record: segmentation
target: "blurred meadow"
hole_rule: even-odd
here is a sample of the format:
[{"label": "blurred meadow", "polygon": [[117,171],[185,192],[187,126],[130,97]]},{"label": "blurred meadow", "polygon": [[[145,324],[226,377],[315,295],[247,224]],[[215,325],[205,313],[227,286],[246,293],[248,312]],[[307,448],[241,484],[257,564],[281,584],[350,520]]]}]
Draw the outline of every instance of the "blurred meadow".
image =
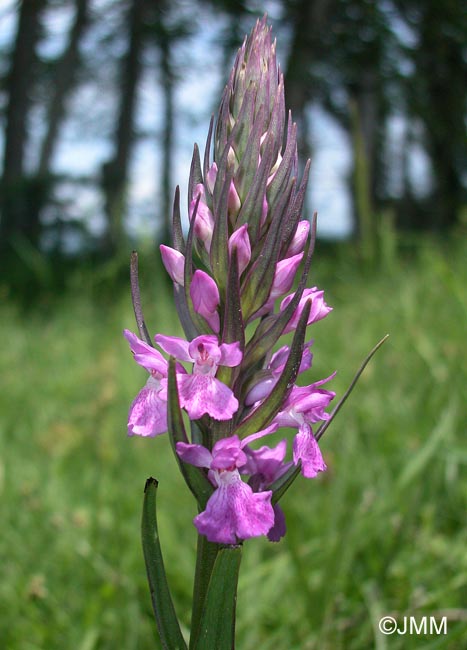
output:
[{"label": "blurred meadow", "polygon": [[[157,477],[159,533],[175,605],[185,633],[189,630],[195,550],[194,503],[177,470],[167,437],[140,439],[126,437],[127,408],[147,377],[133,361],[121,330],[136,330],[129,289],[129,254],[138,248],[143,309],[151,333],[182,335],[157,243],[168,242],[174,187],[180,182],[183,207],[194,138],[203,153],[206,130],[237,48],[257,17],[267,11],[278,39],[278,55],[286,77],[286,104],[299,124],[300,167],[309,155],[313,163],[304,219],[319,211],[318,240],[308,286],[321,287],[334,312],[308,329],[315,341],[313,366],[302,382],[308,383],[338,372],[330,387],[341,397],[367,353],[388,332],[389,338],[362,375],[355,390],[320,442],[329,470],[313,481],[297,480],[282,499],[289,532],[278,545],[259,537],[245,543],[239,586],[237,633],[239,650],[464,650],[467,646],[467,272],[467,132],[467,15],[464,2],[431,0],[265,0],[5,0],[0,3],[0,146],[3,150],[0,186],[0,495],[0,650],[143,650],[161,647],[155,630],[140,541],[140,519],[145,478]],[[382,635],[377,628],[381,616],[447,619],[447,635]]]},{"label": "blurred meadow", "polygon": [[[261,649],[464,648],[467,635],[467,598],[466,511],[467,477],[465,390],[467,379],[465,336],[467,301],[465,242],[444,244],[428,239],[408,256],[401,255],[391,266],[370,275],[360,270],[348,244],[328,250],[318,244],[312,277],[326,292],[333,314],[312,327],[315,357],[309,380],[339,370],[332,387],[341,395],[368,350],[387,332],[391,336],[365,372],[351,397],[320,443],[330,470],[316,481],[297,481],[283,499],[289,532],[279,545],[257,538],[245,544],[238,599],[238,648]],[[178,473],[166,436],[153,440],[126,438],[126,410],[146,376],[133,362],[120,330],[134,327],[131,302],[126,282],[110,283],[105,275],[76,271],[64,296],[46,296],[28,309],[4,295],[0,318],[2,334],[0,410],[2,522],[1,550],[3,575],[0,585],[0,639],[7,650],[122,648],[157,648],[139,536],[140,513],[145,479],[153,474],[160,482],[158,511],[161,540],[177,610],[185,626],[189,625],[193,562],[195,557],[194,504]],[[178,328],[167,284],[153,253],[146,253],[140,261],[143,302],[151,332],[177,333]],[[448,616],[448,636],[382,636],[376,629],[380,616]]]}]

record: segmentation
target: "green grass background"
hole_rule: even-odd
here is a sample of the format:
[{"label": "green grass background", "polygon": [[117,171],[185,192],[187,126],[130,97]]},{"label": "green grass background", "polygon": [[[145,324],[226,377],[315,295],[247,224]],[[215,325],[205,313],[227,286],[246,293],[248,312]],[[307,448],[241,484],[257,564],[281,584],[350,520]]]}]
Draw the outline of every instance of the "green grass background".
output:
[{"label": "green grass background", "polygon": [[[467,648],[467,457],[466,434],[467,362],[467,245],[426,241],[400,257],[385,258],[377,271],[360,270],[349,247],[316,254],[311,281],[325,289],[327,301],[335,308],[328,318],[309,329],[314,339],[314,365],[307,379],[312,381],[339,370],[332,386],[341,396],[367,351],[387,332],[391,336],[365,372],[353,394],[320,443],[330,471],[313,481],[298,480],[282,500],[288,523],[288,536],[277,545],[258,538],[245,543],[238,598],[237,647],[241,650],[343,650]],[[189,625],[196,536],[191,521],[196,508],[178,473],[166,437],[150,440],[126,438],[126,409],[145,379],[145,372],[134,363],[120,331],[125,327],[135,330],[127,282],[114,282],[111,273],[74,272],[62,296],[39,296],[31,306],[20,304],[4,285],[0,289],[1,374],[0,379],[0,477],[1,513],[0,648],[10,650],[142,650],[161,647],[154,629],[139,536],[144,479],[153,474],[159,481],[158,514],[161,539],[177,611],[186,631]],[[153,256],[143,256],[140,265],[145,316],[152,333],[175,334],[180,331],[170,301],[170,292]],[[381,615],[448,616],[447,636],[383,636],[376,628]]]}]

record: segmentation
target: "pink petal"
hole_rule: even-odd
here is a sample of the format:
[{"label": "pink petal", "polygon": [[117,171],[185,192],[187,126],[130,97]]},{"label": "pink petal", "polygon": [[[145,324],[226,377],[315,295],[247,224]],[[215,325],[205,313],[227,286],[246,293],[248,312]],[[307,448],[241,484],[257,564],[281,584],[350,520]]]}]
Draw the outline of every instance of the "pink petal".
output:
[{"label": "pink petal", "polygon": [[184,285],[184,272],[185,258],[183,254],[172,248],[164,245],[160,245],[160,250],[163,263],[168,273],[173,281],[174,282],[182,286]]},{"label": "pink petal", "polygon": [[243,358],[243,354],[240,348],[239,342],[235,342],[231,343],[224,343],[219,346],[221,353],[221,358],[218,365],[222,365],[230,367],[234,367],[240,364]]},{"label": "pink petal", "polygon": [[328,391],[321,389],[316,389],[307,395],[306,395],[294,404],[294,408],[297,413],[304,413],[307,421],[311,423],[319,421],[323,419],[328,419],[329,415],[323,411],[328,407],[333,398],[335,397],[336,393],[332,391]]},{"label": "pink petal", "polygon": [[282,410],[275,416],[274,420],[278,425],[280,427],[290,427],[297,428],[297,419],[290,414],[288,410]]},{"label": "pink petal", "polygon": [[162,335],[158,333],[155,337],[155,342],[168,354],[182,361],[193,361],[189,354],[189,343],[182,338]]},{"label": "pink petal", "polygon": [[[319,290],[315,287],[309,289],[305,289],[297,307],[290,320],[283,332],[284,334],[294,330],[297,326],[302,312],[307,302],[311,297],[312,303],[307,323],[309,325],[324,318],[333,309],[325,303],[323,296],[324,292]],[[293,297],[292,293],[281,302],[280,309],[281,313],[285,309]]]},{"label": "pink petal", "polygon": [[237,470],[233,472],[224,472],[219,474],[218,481],[219,486],[209,499],[205,510],[196,517],[194,521],[199,533],[206,536],[209,541],[227,544],[235,544],[239,540],[261,535],[266,535],[274,523],[274,512],[270,501],[272,495],[272,491],[253,493],[251,487],[242,481]]},{"label": "pink petal", "polygon": [[302,425],[294,439],[293,450],[293,460],[296,465],[300,459],[302,464],[301,471],[306,478],[315,478],[319,472],[326,471],[327,467],[322,456],[320,449],[311,429],[308,425]]},{"label": "pink petal", "polygon": [[212,453],[213,459],[211,466],[211,469],[227,469],[235,467],[237,468],[243,466],[247,461],[246,456],[242,449],[242,444],[237,435],[222,439],[215,443]]},{"label": "pink petal", "polygon": [[279,542],[281,538],[285,536],[286,532],[286,527],[285,516],[283,511],[279,504],[276,503],[273,507],[275,518],[273,527],[269,531],[267,535],[269,541],[274,542]]},{"label": "pink petal", "polygon": [[176,450],[179,457],[185,462],[198,467],[210,468],[213,457],[210,451],[201,445],[178,442],[176,444]]},{"label": "pink petal", "polygon": [[133,333],[127,329],[124,330],[124,335],[130,345],[130,348],[134,356],[135,361],[149,372],[153,370],[157,371],[162,376],[166,376],[168,364],[160,352],[141,340]]},{"label": "pink petal", "polygon": [[140,391],[130,407],[128,421],[128,435],[138,435],[152,437],[167,432],[167,403],[160,396],[160,391],[153,388],[159,384],[150,376],[144,388]]},{"label": "pink petal", "polygon": [[[277,352],[272,355],[271,360],[268,367],[275,375],[279,376],[282,372],[288,359],[290,350],[289,346],[282,346]],[[313,340],[303,344],[302,358],[299,369],[299,374],[309,369],[312,363],[312,354],[310,350]]]},{"label": "pink petal", "polygon": [[232,419],[233,414],[238,410],[238,402],[230,388],[218,380],[214,377],[206,375],[177,375],[178,381],[180,404],[188,413],[191,419],[198,419],[205,414],[207,414],[219,421]]},{"label": "pink petal", "polygon": [[273,373],[281,373],[287,361],[289,355],[290,349],[288,345],[284,345],[272,355],[271,360],[268,366]]},{"label": "pink petal", "polygon": [[283,464],[286,453],[287,445],[287,440],[281,440],[275,447],[271,448],[265,445],[255,451],[249,447],[245,447],[245,452],[248,457],[248,463],[245,472],[251,475],[260,474],[264,485],[269,485],[287,469],[289,464]]},{"label": "pink petal", "polygon": [[312,340],[304,344],[303,350],[302,357],[299,369],[299,373],[302,373],[306,371],[311,367],[312,363],[313,355],[310,349],[314,341]]}]

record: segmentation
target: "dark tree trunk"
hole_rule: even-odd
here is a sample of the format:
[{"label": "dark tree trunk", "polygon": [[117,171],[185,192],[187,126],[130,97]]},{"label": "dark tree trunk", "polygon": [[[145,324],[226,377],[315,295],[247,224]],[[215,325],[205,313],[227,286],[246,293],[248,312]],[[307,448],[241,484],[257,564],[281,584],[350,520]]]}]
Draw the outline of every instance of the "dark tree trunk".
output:
[{"label": "dark tree trunk", "polygon": [[137,95],[137,91],[142,69],[141,54],[143,46],[145,6],[145,0],[133,0],[128,13],[128,49],[121,62],[120,77],[120,103],[114,137],[114,157],[102,166],[102,183],[105,199],[105,208],[108,222],[107,239],[105,243],[106,252],[112,254],[122,249],[125,240],[123,223],[126,210],[126,196],[129,166],[131,153],[134,142],[135,114]]},{"label": "dark tree trunk", "polygon": [[172,54],[171,39],[169,32],[163,28],[158,42],[161,58],[161,83],[164,100],[164,119],[162,145],[161,207],[162,221],[162,229],[160,239],[162,243],[168,244],[171,240],[171,217],[173,198],[172,175],[173,163],[174,131],[174,77],[171,59]]},{"label": "dark tree trunk", "polygon": [[25,166],[24,162],[27,139],[27,120],[32,102],[32,87],[34,83],[37,63],[36,48],[40,35],[40,19],[41,13],[46,4],[46,0],[23,1],[20,6],[18,26],[6,88],[8,96],[6,116],[5,138],[0,203],[1,207],[0,240],[3,249],[14,235],[19,233],[36,243],[39,235],[39,224],[29,219],[31,197],[29,196],[30,184],[25,176]]},{"label": "dark tree trunk", "polygon": [[309,129],[306,117],[306,110],[314,98],[312,67],[315,62],[319,60],[322,34],[327,22],[329,11],[335,0],[300,0],[290,3],[290,11],[292,18],[293,32],[290,50],[285,73],[286,99],[287,108],[291,109],[293,118],[297,122],[299,130],[298,146],[300,159],[303,161],[309,158],[311,153],[311,145],[309,135]]},{"label": "dark tree trunk", "polygon": [[429,197],[421,200],[411,195],[410,199],[416,208],[408,215],[401,215],[400,225],[417,229],[440,231],[447,230],[458,224],[467,199],[465,172],[467,165],[467,141],[465,127],[465,111],[467,103],[467,63],[465,57],[465,45],[467,34],[465,3],[441,3],[431,0],[422,3],[399,0],[396,5],[417,34],[417,46],[410,52],[415,69],[406,88],[410,117],[418,124],[423,123],[422,143],[430,159],[433,175],[433,189]]},{"label": "dark tree trunk", "polygon": [[68,44],[57,64],[52,93],[46,116],[47,129],[41,148],[37,176],[43,176],[49,174],[50,163],[54,153],[57,142],[57,137],[65,115],[66,103],[69,94],[73,87],[79,63],[79,46],[82,35],[87,25],[89,17],[89,0],[75,0],[75,18],[70,33]]},{"label": "dark tree trunk", "polygon": [[30,178],[29,189],[30,200],[27,215],[29,225],[27,230],[39,233],[41,229],[40,216],[45,206],[49,203],[53,189],[55,180],[51,171],[50,167],[62,123],[65,116],[67,99],[73,86],[79,64],[79,43],[88,21],[89,0],[76,0],[75,5],[76,12],[74,21],[70,32],[68,44],[56,64],[56,69],[53,77],[50,97],[46,115],[46,131],[40,149],[38,165],[34,175]]},{"label": "dark tree trunk", "polygon": [[422,46],[424,50],[419,59],[419,68],[424,74],[427,81],[427,90],[429,110],[424,109],[424,117],[426,128],[426,139],[434,173],[435,186],[434,197],[434,208],[428,225],[437,230],[451,229],[458,222],[462,205],[465,198],[461,177],[465,172],[465,165],[467,161],[467,143],[465,129],[465,108],[467,95],[465,89],[467,70],[462,51],[463,46],[438,27],[437,15],[427,15],[422,26]]}]

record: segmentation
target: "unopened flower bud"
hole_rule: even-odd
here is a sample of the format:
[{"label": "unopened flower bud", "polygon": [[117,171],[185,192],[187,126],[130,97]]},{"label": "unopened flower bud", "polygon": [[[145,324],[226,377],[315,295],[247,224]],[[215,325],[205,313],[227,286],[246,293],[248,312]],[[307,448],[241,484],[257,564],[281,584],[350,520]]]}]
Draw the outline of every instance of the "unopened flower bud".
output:
[{"label": "unopened flower bud", "polygon": [[244,224],[233,233],[229,239],[229,252],[231,256],[233,248],[237,249],[238,268],[239,277],[248,265],[251,258],[251,249],[250,242],[247,230],[248,230],[248,225]]},{"label": "unopened flower bud", "polygon": [[198,184],[195,189],[195,194],[190,204],[190,208],[189,212],[190,216],[190,220],[193,218],[197,202],[198,202],[195,218],[196,219],[194,228],[195,234],[200,241],[203,243],[208,253],[210,249],[214,225],[214,218],[211,211],[206,203],[205,194],[205,189],[203,184]]},{"label": "unopened flower bud", "polygon": [[182,286],[184,285],[184,268],[185,258],[183,254],[172,248],[162,244],[160,246],[160,250],[163,263],[173,282],[174,282]]},{"label": "unopened flower bud", "polygon": [[207,322],[215,333],[219,333],[220,324],[219,315],[217,311],[220,300],[218,288],[214,280],[206,273],[200,270],[196,270],[193,276],[190,286],[190,296],[192,300],[194,310],[206,319]]},{"label": "unopened flower bud", "polygon": [[300,252],[303,252],[307,241],[310,228],[310,222],[307,220],[303,220],[298,223],[296,231],[287,251],[285,257],[290,257]]}]

